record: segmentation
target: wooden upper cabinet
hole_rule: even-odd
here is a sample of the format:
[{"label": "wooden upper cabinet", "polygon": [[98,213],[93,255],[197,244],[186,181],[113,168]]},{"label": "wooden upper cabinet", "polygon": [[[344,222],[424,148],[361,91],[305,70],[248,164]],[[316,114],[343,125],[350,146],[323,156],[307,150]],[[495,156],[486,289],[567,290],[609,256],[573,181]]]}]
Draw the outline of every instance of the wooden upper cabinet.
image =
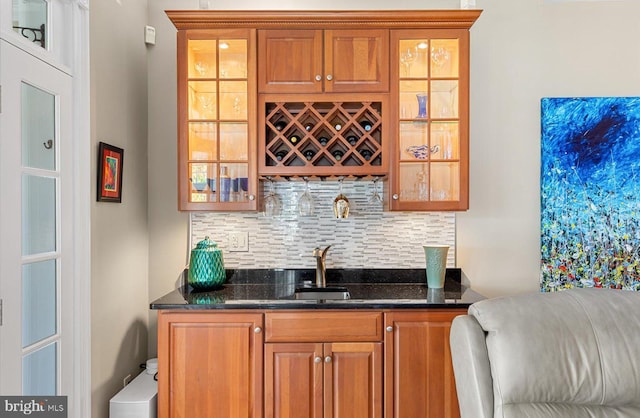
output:
[{"label": "wooden upper cabinet", "polygon": [[258,85],[260,93],[320,93],[387,92],[389,88],[389,69],[388,64],[389,42],[389,29],[354,30],[344,29],[333,30],[259,30],[258,35],[258,54],[259,76]]},{"label": "wooden upper cabinet", "polygon": [[255,66],[255,30],[244,29],[194,30],[178,31],[178,174],[179,210],[257,210],[257,199],[256,140],[257,136],[256,115],[257,100]]},{"label": "wooden upper cabinet", "polygon": [[258,82],[260,92],[295,93],[319,93],[323,91],[322,75],[323,71],[323,30],[260,30],[258,34]]}]

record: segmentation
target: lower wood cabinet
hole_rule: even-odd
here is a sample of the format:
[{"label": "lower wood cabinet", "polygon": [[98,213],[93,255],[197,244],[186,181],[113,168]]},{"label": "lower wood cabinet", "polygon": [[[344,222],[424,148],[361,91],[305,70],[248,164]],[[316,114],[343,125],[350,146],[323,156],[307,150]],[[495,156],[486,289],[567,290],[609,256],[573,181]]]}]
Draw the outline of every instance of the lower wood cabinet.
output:
[{"label": "lower wood cabinet", "polygon": [[446,310],[434,310],[425,311],[393,311],[385,314],[385,418],[460,418],[449,344],[449,338],[451,323],[454,317],[466,313],[466,309]]},{"label": "lower wood cabinet", "polygon": [[449,334],[451,322],[455,316],[466,313],[466,308],[454,309],[366,311],[362,310],[298,311],[160,311],[158,318],[158,356],[159,360],[158,399],[158,418],[460,418],[449,346]]},{"label": "lower wood cabinet", "polygon": [[265,345],[265,418],[287,417],[306,418],[382,418],[382,343],[337,343],[278,343]]},{"label": "lower wood cabinet", "polygon": [[160,311],[158,318],[158,418],[262,418],[263,368],[263,313],[214,313],[199,311]]}]

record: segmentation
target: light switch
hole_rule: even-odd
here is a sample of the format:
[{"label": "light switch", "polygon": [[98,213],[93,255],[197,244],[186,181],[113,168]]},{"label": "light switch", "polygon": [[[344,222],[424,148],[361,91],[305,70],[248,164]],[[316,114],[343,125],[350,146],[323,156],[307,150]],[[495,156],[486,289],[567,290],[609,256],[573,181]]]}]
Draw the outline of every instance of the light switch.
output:
[{"label": "light switch", "polygon": [[146,26],[145,27],[145,43],[149,45],[155,45],[156,39],[156,31],[154,27],[148,25]]}]

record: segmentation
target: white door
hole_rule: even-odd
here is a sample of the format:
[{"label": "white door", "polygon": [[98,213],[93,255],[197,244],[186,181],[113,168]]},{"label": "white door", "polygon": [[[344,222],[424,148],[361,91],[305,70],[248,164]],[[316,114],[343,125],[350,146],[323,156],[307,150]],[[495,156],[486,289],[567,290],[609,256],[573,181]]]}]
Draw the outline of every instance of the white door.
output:
[{"label": "white door", "polygon": [[0,395],[71,395],[73,391],[73,277],[73,180],[72,80],[71,76],[0,39],[0,72],[2,78],[0,122],[0,296],[2,304],[0,334]]}]

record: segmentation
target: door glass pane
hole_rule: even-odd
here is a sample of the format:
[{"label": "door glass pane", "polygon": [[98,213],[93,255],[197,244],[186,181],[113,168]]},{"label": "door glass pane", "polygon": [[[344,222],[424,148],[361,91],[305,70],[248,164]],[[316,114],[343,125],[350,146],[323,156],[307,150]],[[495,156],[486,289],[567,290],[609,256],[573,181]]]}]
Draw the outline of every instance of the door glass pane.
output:
[{"label": "door glass pane", "polygon": [[459,66],[458,59],[459,55],[458,48],[458,39],[435,39],[431,41],[431,74],[432,78],[443,77],[457,78],[459,74]]},{"label": "door glass pane", "polygon": [[14,30],[18,33],[41,47],[46,48],[46,38],[47,6],[48,2],[45,0],[12,0],[12,25]]},{"label": "door glass pane", "polygon": [[187,54],[188,52],[188,78],[216,78],[216,74],[217,70],[216,65],[216,40],[189,40]]},{"label": "door glass pane", "polygon": [[247,81],[226,81],[224,82],[220,82],[220,119],[235,120],[247,120]]},{"label": "door glass pane", "polygon": [[246,161],[248,158],[248,125],[245,123],[220,123],[220,160],[239,160]]},{"label": "door glass pane", "polygon": [[56,250],[56,180],[52,178],[29,175],[24,174],[22,178],[22,255],[29,255],[47,252],[51,252]]},{"label": "door glass pane", "polygon": [[248,164],[221,164],[220,167],[221,171],[220,178],[220,202],[244,202],[248,201]]},{"label": "door glass pane", "polygon": [[220,78],[247,78],[247,39],[241,39],[239,40],[220,40],[219,46],[220,62]]},{"label": "door glass pane", "polygon": [[217,138],[216,123],[189,123],[189,160],[213,160],[217,159]]},{"label": "door glass pane", "polygon": [[55,170],[55,96],[25,83],[22,83],[21,94],[22,98],[21,109],[22,119],[21,123],[22,149],[22,166],[27,167],[38,168],[50,170]]},{"label": "door glass pane", "polygon": [[433,159],[443,159],[447,160],[459,158],[459,122],[454,122],[445,121],[441,122],[435,122],[431,124],[431,142],[432,146],[438,146],[438,151],[431,155]]},{"label": "door glass pane", "polygon": [[217,119],[217,92],[216,82],[189,82],[188,86],[189,104],[189,119]]},{"label": "door glass pane", "polygon": [[24,357],[22,362],[23,372],[22,382],[23,386],[23,395],[32,396],[47,396],[56,395],[57,367],[57,343],[53,343],[42,348]]},{"label": "door glass pane", "polygon": [[23,265],[22,272],[22,344],[23,348],[52,335],[56,333],[56,260],[51,260]]},{"label": "door glass pane", "polygon": [[216,192],[218,189],[216,169],[217,169],[217,164],[198,163],[189,163],[190,194],[190,202],[199,202],[216,201],[217,197]]},{"label": "door glass pane", "polygon": [[431,183],[430,188],[431,196],[431,200],[438,201],[459,200],[460,178],[460,168],[459,163],[455,162],[449,163],[433,163],[431,166]]},{"label": "door glass pane", "polygon": [[432,118],[458,118],[458,81],[448,80],[431,81],[431,112],[430,114]]},{"label": "door glass pane", "polygon": [[433,151],[434,153],[438,151],[435,147],[431,151],[429,144],[428,127],[429,127],[428,123],[416,122],[400,122],[400,141],[399,158],[402,160],[428,160],[430,152]]},{"label": "door glass pane", "polygon": [[425,201],[429,199],[428,182],[428,163],[400,163],[400,199],[406,201]]},{"label": "door glass pane", "polygon": [[[420,103],[421,97],[428,96],[428,91],[429,85],[427,80],[414,80],[410,81],[400,81],[400,119],[406,119],[425,118],[429,117],[425,110],[421,109]],[[428,97],[425,97],[425,107],[428,102]]]},{"label": "door glass pane", "polygon": [[429,41],[426,39],[412,39],[410,40],[401,40],[399,45],[400,71],[400,76],[403,78],[424,78],[428,77],[429,53]]}]

